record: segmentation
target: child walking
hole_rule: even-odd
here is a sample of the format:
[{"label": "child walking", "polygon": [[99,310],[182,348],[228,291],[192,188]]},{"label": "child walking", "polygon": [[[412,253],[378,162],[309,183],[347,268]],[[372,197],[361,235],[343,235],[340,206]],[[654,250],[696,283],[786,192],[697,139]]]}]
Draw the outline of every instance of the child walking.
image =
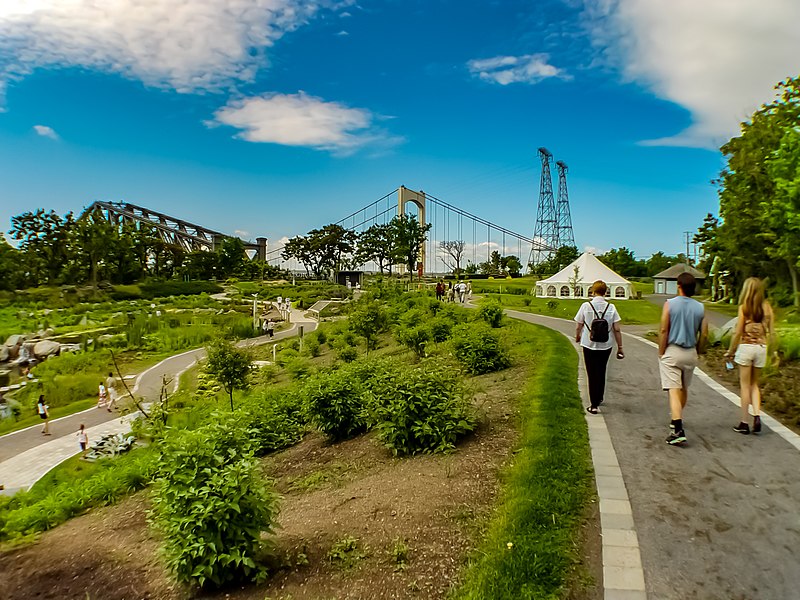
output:
[{"label": "child walking", "polygon": [[97,408],[106,408],[110,411],[108,408],[107,390],[103,382],[101,381],[98,388],[98,401]]},{"label": "child walking", "polygon": [[44,421],[44,425],[42,431],[42,435],[51,435],[49,431],[49,406],[45,402],[44,395],[40,395],[39,399],[37,403],[37,411],[40,417]]},{"label": "child walking", "polygon": [[88,446],[88,435],[85,429],[85,425],[81,423],[79,431],[77,434],[79,444],[82,452],[85,452]]}]

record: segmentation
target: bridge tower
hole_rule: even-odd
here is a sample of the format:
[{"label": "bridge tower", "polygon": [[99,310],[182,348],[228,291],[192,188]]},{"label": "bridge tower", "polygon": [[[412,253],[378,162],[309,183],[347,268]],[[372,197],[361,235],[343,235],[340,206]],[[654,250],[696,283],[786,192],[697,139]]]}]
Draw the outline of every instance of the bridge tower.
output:
[{"label": "bridge tower", "polygon": [[555,249],[564,246],[575,246],[575,242],[571,219],[566,176],[568,171],[567,163],[558,160],[556,164],[558,172],[558,195],[556,207],[556,232],[557,232]]},{"label": "bridge tower", "polygon": [[[406,215],[406,207],[409,202],[413,204],[417,207],[418,213],[417,220],[423,226],[427,224],[426,215],[426,195],[421,189],[419,192],[411,190],[401,185],[398,190],[398,215]],[[418,259],[418,263],[426,264],[426,255],[425,244],[422,244]]]},{"label": "bridge tower", "polygon": [[533,237],[534,243],[532,247],[529,262],[535,266],[550,258],[558,246],[558,216],[553,191],[551,171],[550,166],[553,160],[553,155],[545,147],[539,147],[538,152],[542,167],[541,173],[539,201],[537,211],[537,218]]}]

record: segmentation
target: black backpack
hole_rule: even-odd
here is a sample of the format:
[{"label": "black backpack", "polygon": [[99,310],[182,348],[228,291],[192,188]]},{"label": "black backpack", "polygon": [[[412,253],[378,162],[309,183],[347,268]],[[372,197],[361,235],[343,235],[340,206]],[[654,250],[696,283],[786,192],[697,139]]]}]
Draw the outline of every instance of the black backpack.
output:
[{"label": "black backpack", "polygon": [[608,303],[602,315],[598,314],[592,303],[590,301],[589,303],[595,315],[595,319],[593,319],[590,326],[588,326],[589,332],[589,337],[592,342],[604,343],[609,340],[609,326],[608,322],[605,318],[606,313],[611,303]]}]

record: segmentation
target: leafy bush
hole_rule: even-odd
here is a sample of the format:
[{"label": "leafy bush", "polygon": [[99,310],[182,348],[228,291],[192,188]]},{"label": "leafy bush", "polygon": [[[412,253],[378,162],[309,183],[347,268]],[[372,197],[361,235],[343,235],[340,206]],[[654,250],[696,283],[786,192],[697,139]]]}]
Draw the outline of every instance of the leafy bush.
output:
[{"label": "leafy bush", "polygon": [[259,395],[248,396],[242,400],[240,409],[233,413],[225,413],[223,418],[231,420],[232,426],[243,428],[256,455],[261,455],[288,447],[297,443],[302,439],[306,429],[306,418],[298,396],[283,389],[275,389]]},{"label": "leafy bush", "polygon": [[308,412],[314,424],[332,440],[345,439],[367,430],[367,423],[362,396],[364,381],[356,376],[357,367],[349,365],[337,370],[318,375],[309,381],[303,390],[303,394]]},{"label": "leafy bush", "polygon": [[284,368],[289,375],[293,380],[301,380],[306,378],[312,373],[312,365],[308,360],[302,357],[297,357],[287,361]]},{"label": "leafy bush", "polygon": [[452,331],[453,325],[452,321],[442,316],[438,316],[431,320],[429,325],[432,339],[434,342],[439,343],[446,341],[450,336]]},{"label": "leafy bush", "polygon": [[356,333],[364,338],[366,342],[367,350],[374,349],[377,342],[377,337],[381,332],[385,330],[388,324],[388,317],[385,309],[382,304],[376,301],[368,301],[351,313],[349,320],[350,328]]},{"label": "leafy bush", "polygon": [[323,328],[319,328],[315,331],[315,335],[318,343],[321,345],[325,344],[327,341],[327,336],[325,331]]},{"label": "leafy bush", "polygon": [[164,444],[159,462],[159,474],[153,504],[152,521],[163,535],[163,551],[168,566],[178,581],[203,586],[210,584],[217,586],[241,580],[254,580],[264,575],[263,567],[255,563],[262,546],[261,533],[271,533],[278,508],[278,497],[260,476],[258,464],[254,459],[252,443],[243,428],[224,422],[211,424],[199,429],[172,436]]},{"label": "leafy bush", "polygon": [[299,353],[296,349],[286,348],[276,353],[276,364],[281,367],[285,367],[289,362],[299,357]]},{"label": "leafy bush", "polygon": [[346,363],[354,362],[358,357],[358,352],[356,348],[351,346],[344,346],[338,351],[337,355],[339,359]]},{"label": "leafy bush", "polygon": [[374,376],[365,395],[370,411],[370,418],[382,442],[396,455],[411,455],[421,452],[445,452],[453,449],[458,438],[476,427],[476,422],[471,402],[458,374],[446,366],[438,366],[428,363],[413,367],[396,363],[385,362]]},{"label": "leafy bush", "polygon": [[495,299],[491,298],[487,298],[481,302],[477,312],[477,318],[483,320],[493,328],[497,328],[501,326],[504,314],[501,304]]},{"label": "leafy bush", "polygon": [[398,341],[409,348],[420,358],[424,357],[427,343],[431,338],[431,333],[429,329],[423,325],[416,326],[407,328],[402,326],[397,330],[396,335]]},{"label": "leafy bush", "polygon": [[309,336],[304,340],[303,344],[304,350],[309,356],[313,357],[317,357],[320,353],[320,344],[317,338]]},{"label": "leafy bush", "polygon": [[500,370],[509,366],[511,361],[507,352],[503,346],[499,336],[488,326],[479,322],[471,324],[463,324],[453,328],[452,343],[454,354],[458,360],[469,373],[478,375]]}]

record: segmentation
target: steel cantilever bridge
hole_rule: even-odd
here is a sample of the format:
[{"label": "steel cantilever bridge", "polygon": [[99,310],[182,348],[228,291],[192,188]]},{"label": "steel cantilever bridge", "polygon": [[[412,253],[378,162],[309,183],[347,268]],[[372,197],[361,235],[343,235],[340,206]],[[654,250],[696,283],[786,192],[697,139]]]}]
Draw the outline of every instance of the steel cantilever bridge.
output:
[{"label": "steel cantilever bridge", "polygon": [[[465,268],[469,261],[474,264],[489,261],[494,250],[502,256],[515,255],[524,266],[528,258],[535,263],[548,259],[558,247],[566,242],[574,245],[566,185],[566,164],[559,161],[559,184],[558,203],[554,200],[549,165],[553,156],[542,147],[539,151],[542,162],[539,203],[533,237],[528,237],[461,209],[429,193],[413,190],[402,186],[344,217],[336,223],[359,234],[375,224],[386,224],[399,215],[413,215],[422,223],[431,224],[428,236],[419,258],[425,273],[439,273],[452,271],[453,258],[439,245],[443,242],[459,242],[463,250],[461,257],[461,268]],[[213,251],[228,235],[163,213],[125,202],[111,202],[97,201],[86,210],[98,212],[108,221],[119,225],[130,224],[137,228],[148,227],[166,243],[188,251]],[[268,249],[266,237],[258,237],[255,242],[243,240],[251,257],[279,265],[281,261],[282,245]],[[368,270],[377,270],[377,265],[369,263],[361,266]]]}]

